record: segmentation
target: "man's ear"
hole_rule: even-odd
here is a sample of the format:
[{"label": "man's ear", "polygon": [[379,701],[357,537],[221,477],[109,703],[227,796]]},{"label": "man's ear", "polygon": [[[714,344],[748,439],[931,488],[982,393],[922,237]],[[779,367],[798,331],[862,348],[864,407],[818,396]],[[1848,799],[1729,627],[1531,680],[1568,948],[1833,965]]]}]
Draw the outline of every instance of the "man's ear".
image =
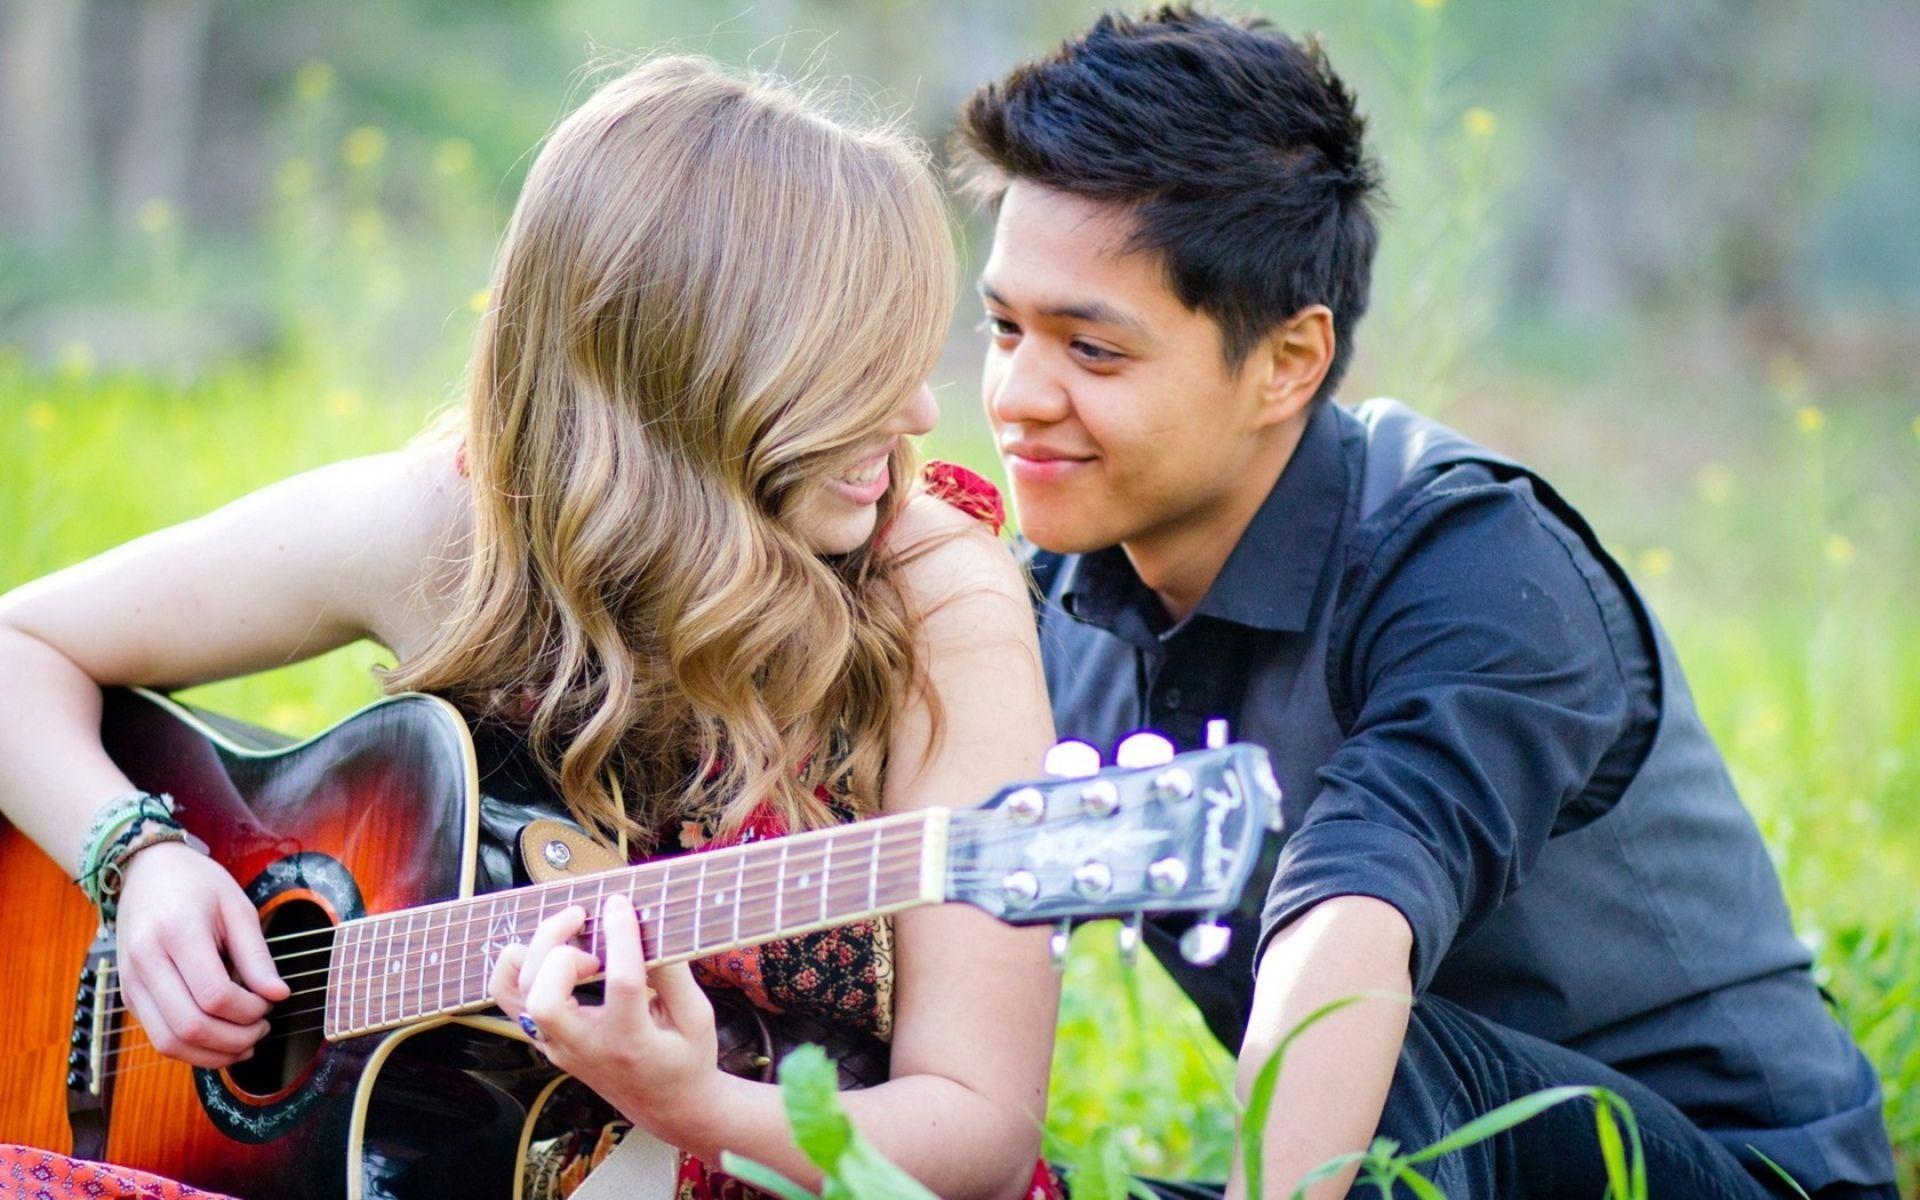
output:
[{"label": "man's ear", "polygon": [[1255,369],[1261,372],[1258,423],[1262,426],[1281,424],[1302,414],[1310,404],[1330,368],[1337,345],[1332,313],[1326,305],[1314,304],[1300,310],[1268,335],[1253,351]]}]

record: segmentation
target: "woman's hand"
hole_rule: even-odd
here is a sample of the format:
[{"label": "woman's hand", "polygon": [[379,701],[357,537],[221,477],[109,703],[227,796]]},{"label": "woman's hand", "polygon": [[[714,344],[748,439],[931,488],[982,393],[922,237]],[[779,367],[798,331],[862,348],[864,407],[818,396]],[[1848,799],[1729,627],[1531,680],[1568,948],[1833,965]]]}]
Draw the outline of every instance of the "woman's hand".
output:
[{"label": "woman's hand", "polygon": [[596,957],[568,943],[585,927],[586,911],[575,905],[541,922],[529,946],[509,946],[499,959],[490,982],[490,997],[511,1017],[529,1016],[541,1033],[535,1044],[557,1065],[606,1099],[637,1125],[662,1140],[676,1145],[675,1128],[692,1122],[714,1102],[720,1078],[713,1008],[685,964],[646,969],[635,912],[624,894],[606,897],[600,917],[605,956],[604,1004],[583,1006],[572,993],[602,970]]},{"label": "woman's hand", "polygon": [[[290,990],[279,977],[261,931],[257,912],[231,875],[206,856],[182,844],[160,844],[139,852],[127,863],[119,901],[117,958],[123,996],[158,1051],[201,1067],[223,1067],[245,1058],[268,1027],[265,1017],[271,1004],[286,999]],[[240,982],[229,974],[229,960]]]}]

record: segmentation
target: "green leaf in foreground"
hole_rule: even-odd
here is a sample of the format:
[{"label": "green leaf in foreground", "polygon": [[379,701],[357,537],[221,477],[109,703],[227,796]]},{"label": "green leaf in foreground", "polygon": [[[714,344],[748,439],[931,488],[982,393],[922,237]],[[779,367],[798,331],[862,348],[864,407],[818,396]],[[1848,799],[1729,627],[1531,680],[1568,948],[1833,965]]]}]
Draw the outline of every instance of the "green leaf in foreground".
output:
[{"label": "green leaf in foreground", "polygon": [[1336,999],[1312,1011],[1287,1033],[1260,1069],[1250,1089],[1241,1124],[1240,1149],[1247,1196],[1257,1198],[1264,1197],[1263,1142],[1275,1088],[1286,1053],[1295,1040],[1315,1024],[1336,1012],[1366,998],[1391,999],[1404,1004],[1412,1002],[1410,997],[1392,992],[1369,992]]},{"label": "green leaf in foreground", "polygon": [[1569,1086],[1549,1089],[1523,1096],[1497,1108],[1462,1126],[1430,1145],[1407,1156],[1405,1161],[1413,1163],[1429,1161],[1477,1143],[1520,1124],[1557,1105],[1572,1099],[1592,1096],[1594,1089],[1588,1087]]},{"label": "green leaf in foreground", "polygon": [[729,1151],[722,1151],[721,1166],[723,1171],[754,1188],[785,1200],[820,1200],[815,1195],[772,1168]]},{"label": "green leaf in foreground", "polygon": [[1809,1195],[1793,1176],[1768,1156],[1749,1143],[1747,1149],[1789,1186],[1795,1194],[1805,1200],[1810,1200]]},{"label": "green leaf in foreground", "polygon": [[804,1045],[791,1052],[780,1064],[778,1078],[786,1112],[797,1146],[825,1176],[818,1198],[768,1166],[734,1155],[723,1155],[722,1168],[751,1185],[788,1200],[937,1200],[935,1196],[866,1141],[853,1126],[840,1102],[837,1069],[818,1045]]},{"label": "green leaf in foreground", "polygon": [[778,1066],[778,1078],[788,1118],[797,1145],[815,1166],[830,1173],[854,1140],[855,1133],[839,1102],[837,1071],[820,1046],[808,1044],[793,1049]]}]

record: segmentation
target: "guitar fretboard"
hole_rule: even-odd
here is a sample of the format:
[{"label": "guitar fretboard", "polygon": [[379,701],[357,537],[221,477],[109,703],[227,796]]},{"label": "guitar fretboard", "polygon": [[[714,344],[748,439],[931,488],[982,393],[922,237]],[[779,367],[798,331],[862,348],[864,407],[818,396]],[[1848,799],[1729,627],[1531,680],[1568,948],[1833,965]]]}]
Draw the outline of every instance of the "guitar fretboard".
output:
[{"label": "guitar fretboard", "polygon": [[576,904],[590,916],[578,944],[601,958],[600,904],[609,896],[624,892],[636,910],[645,957],[650,964],[674,963],[942,899],[948,812],[935,809],[678,857],[595,875],[354,920],[339,927],[330,958],[324,1032],[329,1041],[390,1028],[428,1017],[488,1006],[488,983],[498,956],[510,943],[529,943],[539,922]]}]

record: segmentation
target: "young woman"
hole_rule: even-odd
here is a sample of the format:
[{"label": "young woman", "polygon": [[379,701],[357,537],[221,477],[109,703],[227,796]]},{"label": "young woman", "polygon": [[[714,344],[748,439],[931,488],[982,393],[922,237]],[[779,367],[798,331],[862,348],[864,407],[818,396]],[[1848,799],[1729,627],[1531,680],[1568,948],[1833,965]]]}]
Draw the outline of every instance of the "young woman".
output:
[{"label": "young woman", "polygon": [[[918,484],[907,437],[929,431],[938,415],[924,381],[947,326],[953,270],[944,207],[919,153],[891,133],[836,124],[788,87],[685,57],[651,60],[606,84],[554,131],[531,170],[500,252],[474,358],[463,429],[394,452],[317,469],[0,597],[0,805],[59,863],[81,864],[95,812],[131,788],[98,741],[102,684],[174,687],[256,671],[371,637],[395,654],[384,687],[443,694],[472,717],[517,724],[581,824],[642,854],[792,831],[930,803],[966,803],[1034,770],[1052,734],[1022,576],[979,518],[997,499],[952,470]],[[942,1197],[1015,1197],[1034,1189],[1057,991],[1040,932],[1011,930],[971,912],[926,909],[842,932],[868,964],[855,981],[791,971],[775,986],[738,959],[701,964],[705,982],[891,1039],[891,1077],[845,1101],[866,1137]],[[682,1196],[748,1194],[709,1169],[724,1148],[817,1182],[790,1139],[776,1089],[716,1069],[712,1007],[686,966],[642,973],[632,911],[617,901],[606,912],[612,977],[603,1006],[571,999],[576,979],[597,968],[561,945],[586,913],[563,913],[499,966],[492,993],[510,1016],[526,1016],[552,1060],[683,1154]],[[207,1067],[236,1062],[265,1031],[264,1013],[286,995],[240,887],[189,845],[160,840],[120,862],[119,955],[129,1007],[162,1052]]]}]

